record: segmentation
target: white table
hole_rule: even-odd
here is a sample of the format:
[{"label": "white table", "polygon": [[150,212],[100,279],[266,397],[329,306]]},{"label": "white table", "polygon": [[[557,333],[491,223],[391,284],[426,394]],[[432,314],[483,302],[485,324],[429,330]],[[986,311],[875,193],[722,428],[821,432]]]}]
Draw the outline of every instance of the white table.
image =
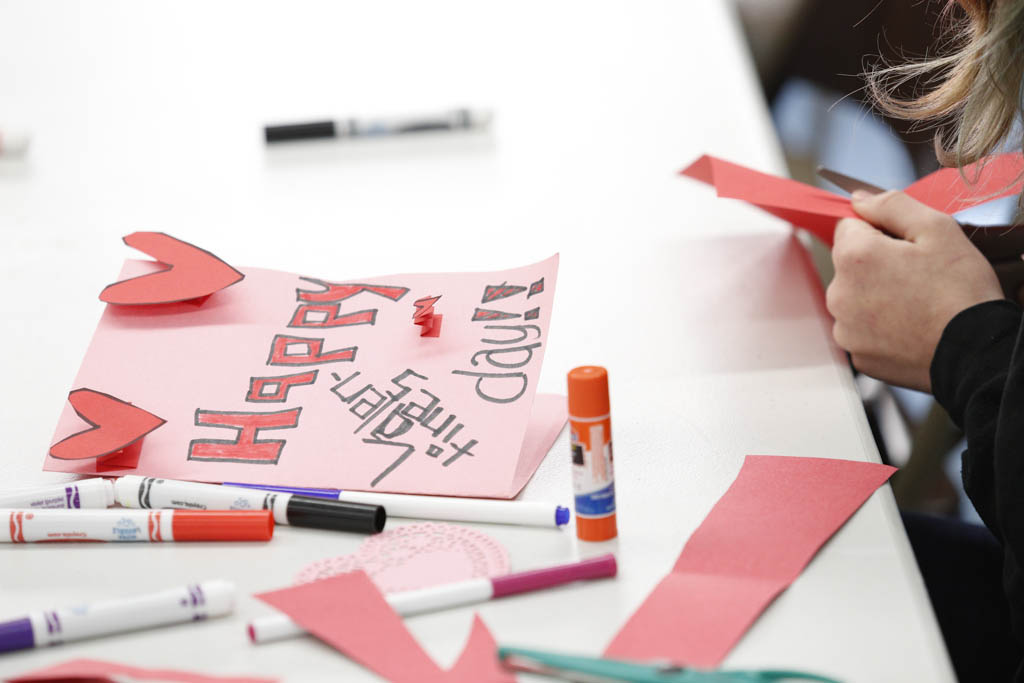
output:
[{"label": "white table", "polygon": [[[487,604],[478,609],[500,643],[597,654],[664,573],[749,453],[878,460],[844,359],[830,341],[828,317],[806,255],[785,226],[674,174],[704,150],[776,173],[784,166],[730,8],[717,2],[634,3],[466,2],[281,3],[0,3],[0,124],[28,123],[35,138],[27,161],[0,163],[0,218],[4,296],[3,488],[62,480],[39,469],[61,407],[102,308],[96,297],[131,253],[118,238],[138,229],[165,230],[243,266],[262,266],[338,279],[396,272],[499,269],[562,253],[556,311],[540,389],[562,392],[567,369],[590,362],[610,368],[621,537],[607,544],[581,544],[568,532],[479,525],[509,548],[514,570],[616,551],[621,577]],[[245,595],[231,618],[0,657],[0,676],[82,656],[219,673],[273,674],[290,681],[370,680],[372,675],[310,638],[259,647],[247,644],[243,624],[269,609],[247,595],[287,584],[306,562],[354,550],[360,539],[281,527],[270,545],[22,546],[0,549],[0,616],[221,576],[236,580]],[[855,681],[953,680],[951,668],[887,485],[873,496],[744,637],[725,665],[796,667]],[[465,104],[492,106],[498,116],[490,134],[264,148],[260,127],[267,122],[347,115],[426,111]],[[471,609],[409,619],[415,637],[444,666],[453,661],[469,632]],[[526,499],[569,500],[568,439],[563,435],[522,496]]]}]

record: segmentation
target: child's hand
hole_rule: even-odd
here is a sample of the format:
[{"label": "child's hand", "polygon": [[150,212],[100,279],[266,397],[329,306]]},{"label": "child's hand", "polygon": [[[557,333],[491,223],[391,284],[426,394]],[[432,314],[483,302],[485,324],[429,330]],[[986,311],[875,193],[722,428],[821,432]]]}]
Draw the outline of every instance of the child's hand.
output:
[{"label": "child's hand", "polygon": [[890,383],[930,392],[930,365],[943,329],[957,313],[977,303],[1004,298],[993,268],[965,236],[957,223],[949,216],[924,205],[901,192],[888,192],[876,195],[858,192],[853,194],[853,209],[866,220],[846,218],[837,223],[832,254],[836,273],[826,295],[827,308],[835,319],[833,334],[837,344],[851,353],[854,366],[864,373]]}]

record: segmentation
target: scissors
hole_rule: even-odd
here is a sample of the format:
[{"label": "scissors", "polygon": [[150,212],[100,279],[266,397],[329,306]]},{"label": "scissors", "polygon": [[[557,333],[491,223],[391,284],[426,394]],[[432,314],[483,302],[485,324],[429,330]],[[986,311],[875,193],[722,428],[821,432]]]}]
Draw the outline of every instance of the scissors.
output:
[{"label": "scissors", "polygon": [[[1024,225],[980,226],[962,223],[961,227],[970,241],[986,258],[992,266],[1007,298],[1017,300],[1024,282]],[[875,194],[885,192],[883,189],[847,175],[820,166],[815,170],[819,176],[848,192],[862,190]]]},{"label": "scissors", "polygon": [[717,671],[699,670],[667,665],[647,664],[618,660],[567,655],[519,648],[501,647],[498,651],[499,658],[506,667],[516,671],[546,675],[578,683],[771,683],[796,680],[823,683],[841,683],[834,679],[803,672],[780,670],[747,670]]}]

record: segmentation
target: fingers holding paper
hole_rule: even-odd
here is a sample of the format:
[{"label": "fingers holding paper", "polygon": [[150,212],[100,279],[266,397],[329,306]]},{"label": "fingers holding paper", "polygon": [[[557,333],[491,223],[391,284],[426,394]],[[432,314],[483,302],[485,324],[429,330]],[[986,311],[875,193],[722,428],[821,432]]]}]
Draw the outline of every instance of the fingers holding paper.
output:
[{"label": "fingers holding paper", "polygon": [[846,218],[837,223],[832,253],[836,274],[826,293],[826,306],[835,319],[833,334],[837,344],[851,354],[854,366],[863,372],[890,383],[930,392],[930,364],[944,327],[958,312],[978,303],[1003,298],[1000,286],[992,267],[964,235],[954,219],[898,191],[879,194],[854,193],[852,207],[865,220]]}]

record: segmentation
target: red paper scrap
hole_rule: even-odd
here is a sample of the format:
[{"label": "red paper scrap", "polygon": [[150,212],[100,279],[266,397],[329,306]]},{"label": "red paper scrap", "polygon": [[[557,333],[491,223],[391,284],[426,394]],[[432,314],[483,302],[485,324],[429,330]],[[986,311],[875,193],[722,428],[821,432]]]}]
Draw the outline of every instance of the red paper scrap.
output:
[{"label": "red paper scrap", "polygon": [[413,316],[413,320],[414,324],[422,327],[420,336],[425,337],[439,337],[443,315],[436,314],[434,310],[434,304],[441,298],[441,294],[437,296],[427,297],[421,298],[413,302],[416,309]]},{"label": "red paper scrap", "polygon": [[55,459],[78,460],[93,458],[100,459],[107,465],[115,462],[120,464],[134,458],[137,463],[139,448],[130,448],[146,435],[164,424],[165,420],[138,407],[107,394],[81,387],[69,393],[69,401],[78,416],[89,424],[90,428],[71,435],[52,445],[48,453]]},{"label": "red paper scrap", "polygon": [[766,607],[798,576],[819,549],[897,468],[885,465],[836,459],[747,455],[738,477],[686,543],[671,572],[656,587],[610,643],[605,653],[607,657],[639,660],[666,659],[675,664],[716,668]]},{"label": "red paper scrap", "polygon": [[405,626],[400,616],[390,607],[380,592],[364,572],[357,571],[254,596],[284,613],[306,630],[347,656],[386,679],[398,683],[514,683],[515,678],[500,665],[495,641],[479,616],[475,616],[470,637],[457,663],[447,671],[442,670],[419,645]]},{"label": "red paper scrap", "polygon": [[75,659],[13,678],[3,679],[11,683],[45,682],[52,683],[76,681],[95,683],[115,683],[129,678],[134,681],[157,681],[161,683],[275,683],[278,679],[259,677],[236,677],[212,676],[173,670],[151,669],[129,666],[107,661],[88,659]]},{"label": "red paper scrap", "polygon": [[100,299],[108,303],[126,305],[141,305],[162,304],[200,299],[243,280],[244,275],[211,253],[193,245],[160,232],[136,232],[122,238],[126,244],[151,256],[161,263],[167,265],[167,269],[110,284],[101,292]]},{"label": "red paper scrap", "polygon": [[[714,186],[719,197],[741,199],[810,232],[831,246],[836,222],[843,217],[857,217],[847,197],[789,179],[764,173],[705,154],[679,173],[683,175]],[[964,167],[963,172],[972,183],[967,185],[959,169],[943,169],[922,178],[905,189],[906,193],[933,208],[948,213],[963,210],[982,203],[1021,192],[1024,182],[1020,177],[1024,171],[1024,157],[1018,153],[1007,153]]]},{"label": "red paper scrap", "polygon": [[1024,187],[1024,156],[1018,152],[994,156],[963,168],[963,172],[955,168],[944,168],[927,175],[908,186],[904,192],[925,204],[946,213],[955,213],[988,201],[1020,193]]}]

